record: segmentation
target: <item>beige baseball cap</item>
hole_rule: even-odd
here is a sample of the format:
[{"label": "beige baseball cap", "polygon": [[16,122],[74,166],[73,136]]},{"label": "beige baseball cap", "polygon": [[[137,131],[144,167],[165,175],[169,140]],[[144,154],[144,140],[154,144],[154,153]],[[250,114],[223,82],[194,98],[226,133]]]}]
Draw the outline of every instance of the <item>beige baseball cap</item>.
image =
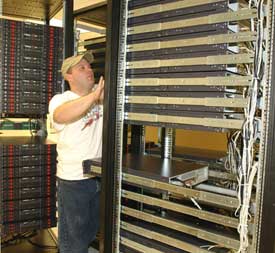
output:
[{"label": "beige baseball cap", "polygon": [[88,51],[81,55],[78,55],[69,57],[64,60],[61,68],[61,72],[63,76],[64,77],[66,73],[67,73],[69,69],[77,64],[83,59],[85,59],[88,63],[92,63],[94,61],[94,57],[91,51]]}]

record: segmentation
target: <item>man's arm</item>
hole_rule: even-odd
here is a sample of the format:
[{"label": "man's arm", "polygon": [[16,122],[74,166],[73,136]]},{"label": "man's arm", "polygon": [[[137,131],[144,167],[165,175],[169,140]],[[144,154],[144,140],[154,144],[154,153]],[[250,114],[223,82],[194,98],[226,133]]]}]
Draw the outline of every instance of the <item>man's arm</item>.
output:
[{"label": "man's arm", "polygon": [[[104,98],[104,89],[103,89],[100,96],[99,101],[98,99],[99,104],[103,104]],[[103,78],[103,76],[101,76],[100,79],[99,83],[102,79],[104,84],[105,82]]]},{"label": "man's arm", "polygon": [[56,108],[53,114],[53,120],[57,123],[61,124],[65,124],[73,122],[79,119],[86,114],[87,111],[100,100],[101,94],[103,93],[104,85],[104,80],[102,79],[99,83],[95,91],[92,92],[87,95],[71,101],[69,101],[61,105]]}]

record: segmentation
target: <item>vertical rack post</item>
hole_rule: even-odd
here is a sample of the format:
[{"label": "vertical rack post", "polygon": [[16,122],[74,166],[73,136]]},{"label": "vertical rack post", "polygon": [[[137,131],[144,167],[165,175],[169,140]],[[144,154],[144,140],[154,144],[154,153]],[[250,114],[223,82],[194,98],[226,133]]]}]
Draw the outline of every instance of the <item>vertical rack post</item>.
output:
[{"label": "vertical rack post", "polygon": [[122,156],[123,150],[123,136],[126,136],[123,133],[123,121],[124,109],[123,105],[124,99],[124,73],[119,73],[120,69],[124,71],[125,67],[125,52],[123,36],[124,32],[120,31],[121,23],[124,19],[123,18],[125,7],[124,1],[117,1],[109,0],[107,7],[107,27],[106,50],[105,83],[104,108],[109,108],[104,113],[103,140],[102,169],[102,189],[101,200],[102,216],[100,217],[101,225],[100,252],[112,253],[119,252],[120,209],[121,185]]},{"label": "vertical rack post", "polygon": [[131,128],[131,153],[136,154],[143,154],[145,150],[145,146],[144,133],[144,126],[134,125],[132,125]]},{"label": "vertical rack post", "polygon": [[[64,44],[63,58],[66,58],[73,55],[74,53],[74,25],[73,10],[74,0],[63,0],[63,25],[64,29],[63,46]],[[62,89],[63,91],[69,89],[68,83],[66,81]]]},{"label": "vertical rack post", "polygon": [[161,157],[163,158],[167,158],[171,159],[173,155],[173,151],[175,135],[175,130],[171,128],[162,128],[161,131]]},{"label": "vertical rack post", "polygon": [[266,78],[266,86],[267,86],[265,95],[266,103],[266,109],[264,112],[264,116],[265,121],[262,140],[262,148],[264,152],[262,159],[260,159],[262,169],[260,178],[261,192],[258,197],[258,220],[256,228],[257,238],[256,252],[275,252],[275,233],[274,235],[275,219],[274,215],[275,209],[275,171],[274,167],[275,159],[275,137],[274,133],[275,121],[275,80],[275,68],[274,64],[275,60],[275,45],[274,41],[275,37],[274,27],[275,25],[274,20],[275,5],[274,1],[268,1],[268,8],[269,12],[268,19],[269,24],[268,35],[269,39],[267,47],[267,51],[269,51],[267,69],[265,70]]}]

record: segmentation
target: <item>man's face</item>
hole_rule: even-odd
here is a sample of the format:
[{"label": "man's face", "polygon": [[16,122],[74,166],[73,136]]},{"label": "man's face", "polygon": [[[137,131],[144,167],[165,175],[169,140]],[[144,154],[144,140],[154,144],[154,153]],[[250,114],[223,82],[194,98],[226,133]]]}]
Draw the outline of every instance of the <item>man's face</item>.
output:
[{"label": "man's face", "polygon": [[92,69],[89,63],[84,59],[82,59],[79,63],[72,67],[70,72],[67,74],[66,79],[68,80],[70,84],[75,86],[77,89],[81,89],[89,91],[93,88],[94,84],[94,74]]}]

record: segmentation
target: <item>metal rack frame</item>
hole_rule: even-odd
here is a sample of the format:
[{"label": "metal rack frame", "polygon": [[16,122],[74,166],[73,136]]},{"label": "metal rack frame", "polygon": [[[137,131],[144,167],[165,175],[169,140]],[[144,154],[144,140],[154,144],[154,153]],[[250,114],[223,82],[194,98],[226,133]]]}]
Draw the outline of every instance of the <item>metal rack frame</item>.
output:
[{"label": "metal rack frame", "polygon": [[[117,191],[116,184],[116,173],[114,164],[119,161],[115,161],[115,156],[114,152],[116,143],[116,137],[115,133],[116,123],[114,120],[117,116],[116,106],[116,75],[119,61],[118,54],[118,35],[120,32],[120,24],[118,20],[120,19],[121,6],[124,1],[108,1],[108,15],[109,19],[107,27],[107,54],[106,83],[107,89],[106,100],[104,106],[109,109],[107,113],[105,109],[105,123],[103,147],[103,192],[102,200],[103,202],[104,217],[102,238],[100,242],[101,246],[101,252],[116,252],[113,246],[115,236],[114,233],[116,224],[116,208],[120,208],[113,206],[115,200],[114,195],[110,194]],[[274,130],[275,112],[274,108],[275,100],[275,87],[274,89],[275,71],[274,63],[275,58],[273,53],[275,48],[274,41],[274,8],[275,3],[271,0],[272,7],[272,11],[271,15],[273,20],[273,25],[271,30],[270,53],[270,66],[268,78],[271,87],[267,103],[271,106],[265,111],[266,122],[268,127],[264,137],[264,156],[263,160],[264,170],[262,173],[262,182],[260,182],[262,187],[262,198],[259,204],[260,206],[258,216],[258,221],[256,230],[257,234],[257,252],[275,252],[275,235],[273,232],[275,225],[274,211],[275,207],[275,175],[274,170],[275,154],[275,139]],[[135,143],[140,143],[142,137],[141,130],[135,136]]]}]

